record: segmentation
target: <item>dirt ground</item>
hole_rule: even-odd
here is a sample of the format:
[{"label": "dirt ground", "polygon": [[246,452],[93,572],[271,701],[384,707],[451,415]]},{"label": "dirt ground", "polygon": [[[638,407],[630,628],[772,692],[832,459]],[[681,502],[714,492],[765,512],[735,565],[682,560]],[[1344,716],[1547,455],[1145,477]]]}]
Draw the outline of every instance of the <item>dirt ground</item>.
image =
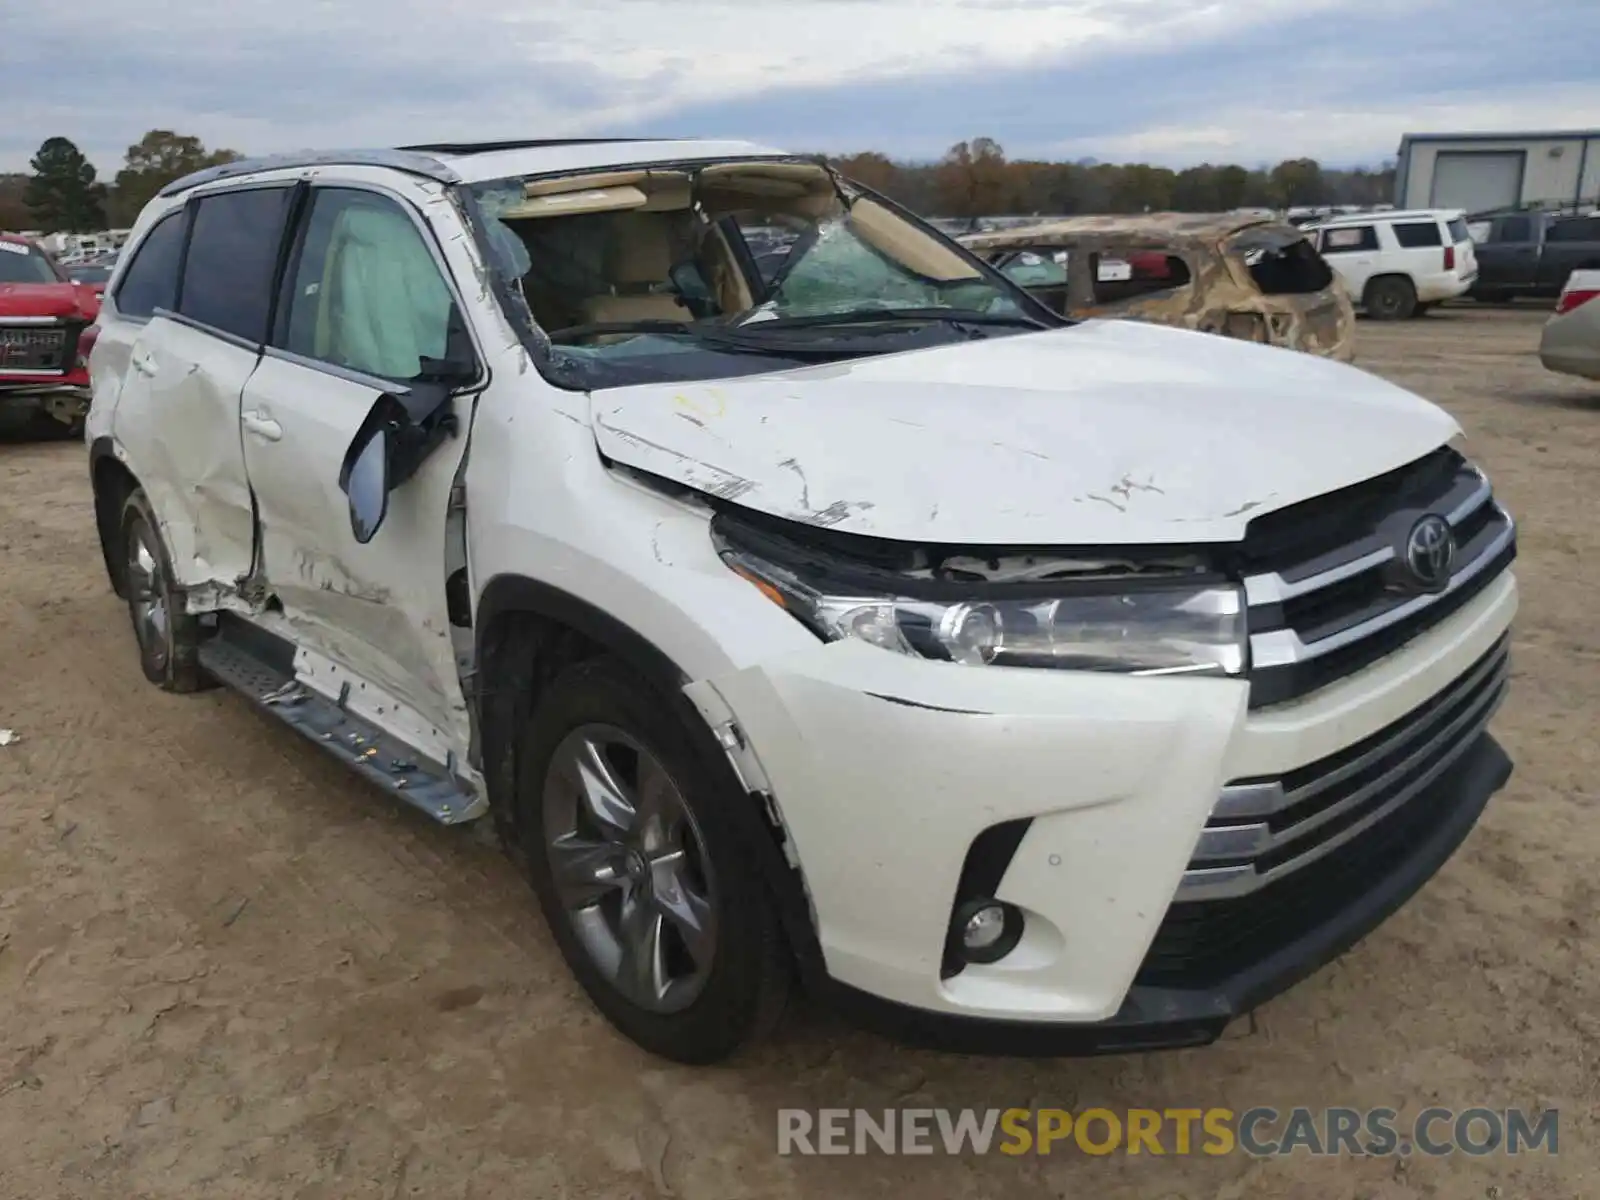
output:
[{"label": "dirt ground", "polygon": [[[107,588],[94,536],[83,452],[77,444],[0,444],[0,724],[18,736],[0,751],[0,1198],[448,1198],[999,1197],[1395,1199],[1426,1196],[1545,1200],[1600,1196],[1600,967],[1591,933],[1600,887],[1600,640],[1594,633],[1600,570],[1600,387],[1545,373],[1534,356],[1541,313],[1458,308],[1400,325],[1360,325],[1360,363],[1445,404],[1459,417],[1523,529],[1514,693],[1496,722],[1518,771],[1461,852],[1415,901],[1362,945],[1204,1050],[1078,1061],[976,1060],[903,1050],[811,1009],[792,1010],[776,1040],[729,1067],[689,1071],[653,1061],[611,1032],[571,982],[521,880],[483,838],[402,812],[228,692],[169,697],[142,680],[125,611]],[[776,1109],[898,1105],[967,1107],[1391,1106],[1559,1107],[1560,1155],[1439,1159],[1092,1157],[1059,1146],[1052,1156],[778,1158]]]}]

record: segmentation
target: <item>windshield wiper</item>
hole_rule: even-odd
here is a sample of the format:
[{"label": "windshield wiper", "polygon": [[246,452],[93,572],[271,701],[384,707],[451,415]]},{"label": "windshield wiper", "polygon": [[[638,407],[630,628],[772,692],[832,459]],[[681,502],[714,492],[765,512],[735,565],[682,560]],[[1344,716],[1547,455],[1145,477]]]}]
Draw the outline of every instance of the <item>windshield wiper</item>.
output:
[{"label": "windshield wiper", "polygon": [[695,336],[696,331],[689,327],[688,323],[670,319],[657,318],[640,320],[585,323],[549,331],[547,335],[552,343],[564,343],[590,336],[627,333],[659,333]]},{"label": "windshield wiper", "polygon": [[888,309],[866,309],[788,317],[778,317],[748,322],[732,327],[740,332],[902,322],[936,322],[957,325],[983,325],[1046,328],[1040,321],[1022,314],[1002,314],[943,307],[907,307]]}]

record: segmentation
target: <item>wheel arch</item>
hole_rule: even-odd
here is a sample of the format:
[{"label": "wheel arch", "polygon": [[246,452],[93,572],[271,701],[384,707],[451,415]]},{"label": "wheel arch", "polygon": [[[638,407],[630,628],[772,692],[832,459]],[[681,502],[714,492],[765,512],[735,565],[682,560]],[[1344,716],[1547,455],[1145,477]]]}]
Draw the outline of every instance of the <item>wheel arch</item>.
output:
[{"label": "wheel arch", "polygon": [[115,594],[123,598],[127,597],[124,565],[120,551],[122,532],[122,513],[128,497],[142,485],[118,455],[112,438],[103,434],[91,443],[89,454],[95,521],[107,575]]},{"label": "wheel arch", "polygon": [[1362,294],[1364,303],[1374,286],[1384,282],[1395,281],[1403,282],[1415,295],[1416,287],[1414,279],[1404,271],[1387,271],[1371,275],[1364,285]]},{"label": "wheel arch", "polygon": [[757,855],[786,938],[804,980],[820,979],[822,958],[802,877],[785,855],[786,833],[761,797],[746,791],[722,746],[683,690],[692,677],[666,652],[628,624],[586,600],[549,583],[516,574],[501,574],[490,579],[481,589],[475,610],[473,695],[477,734],[476,756],[487,788],[491,814],[512,855],[525,853],[511,798],[517,776],[515,758],[518,731],[530,716],[541,692],[562,669],[591,657],[612,655],[636,672],[665,699],[687,733],[695,757],[750,803],[739,806],[737,814],[746,845]]}]

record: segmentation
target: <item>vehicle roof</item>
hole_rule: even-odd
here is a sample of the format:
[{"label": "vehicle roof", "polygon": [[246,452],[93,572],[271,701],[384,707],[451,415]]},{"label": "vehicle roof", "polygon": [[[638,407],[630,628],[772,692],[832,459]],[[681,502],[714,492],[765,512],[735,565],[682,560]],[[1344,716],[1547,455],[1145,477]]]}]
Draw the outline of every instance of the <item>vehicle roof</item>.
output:
[{"label": "vehicle roof", "polygon": [[1267,225],[1287,225],[1276,217],[1253,213],[1214,213],[1206,214],[1164,212],[1157,213],[1080,216],[1045,220],[1034,224],[962,236],[959,240],[965,245],[975,248],[996,248],[1059,237],[1065,238],[1133,236],[1153,235],[1168,241],[1212,244],[1240,230]]},{"label": "vehicle roof", "polygon": [[476,183],[502,178],[686,160],[789,156],[789,152],[745,141],[698,139],[547,139],[523,141],[470,143],[433,143],[392,148],[292,152],[213,166],[176,180],[161,190],[162,196],[172,196],[201,184],[273,170],[301,167],[348,165],[385,167],[450,183]]},{"label": "vehicle roof", "polygon": [[1437,208],[1433,209],[1387,210],[1358,213],[1340,214],[1318,222],[1318,228],[1348,224],[1368,224],[1378,221],[1433,219],[1451,219],[1467,215],[1462,208]]}]

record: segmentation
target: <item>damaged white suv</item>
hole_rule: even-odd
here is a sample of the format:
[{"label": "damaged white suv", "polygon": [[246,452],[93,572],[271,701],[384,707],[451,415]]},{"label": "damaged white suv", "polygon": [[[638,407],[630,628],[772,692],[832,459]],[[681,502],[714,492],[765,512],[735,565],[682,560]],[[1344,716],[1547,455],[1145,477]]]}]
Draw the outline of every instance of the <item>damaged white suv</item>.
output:
[{"label": "damaged white suv", "polygon": [[765,1028],[796,981],[901,1036],[957,1050],[1058,1053],[1201,1043],[1371,930],[1447,860],[1512,767],[1485,728],[1506,687],[1515,529],[1483,476],[1450,445],[1459,427],[1439,409],[1360,370],[1294,353],[1134,322],[1063,322],[931,227],[814,162],[744,143],[591,141],[424,147],[238,162],[177,181],[146,208],[107,293],[91,364],[90,464],[105,565],[131,613],[146,675],[175,692],[222,681],[441,823],[491,817],[527,874],[564,957],[601,1010],[642,1046],[684,1062],[717,1060]]}]

